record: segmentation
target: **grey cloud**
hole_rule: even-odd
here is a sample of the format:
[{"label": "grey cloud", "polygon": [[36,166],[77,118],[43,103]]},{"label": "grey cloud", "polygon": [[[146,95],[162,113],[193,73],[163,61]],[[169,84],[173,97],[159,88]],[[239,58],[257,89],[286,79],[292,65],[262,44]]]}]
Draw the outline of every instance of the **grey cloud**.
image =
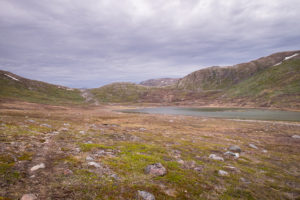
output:
[{"label": "grey cloud", "polygon": [[95,87],[115,81],[129,81],[138,82],[148,78],[171,77],[182,77],[188,73],[206,66],[235,64],[253,59],[279,51],[298,49],[300,45],[300,2],[296,0],[258,0],[252,1],[230,0],[226,1],[208,0],[159,0],[155,1],[145,0],[126,0],[122,1],[112,0],[88,0],[84,1],[74,0],[64,0],[42,1],[30,0],[25,1],[11,0],[1,0],[0,5],[0,66],[4,69],[31,78],[74,87]]}]

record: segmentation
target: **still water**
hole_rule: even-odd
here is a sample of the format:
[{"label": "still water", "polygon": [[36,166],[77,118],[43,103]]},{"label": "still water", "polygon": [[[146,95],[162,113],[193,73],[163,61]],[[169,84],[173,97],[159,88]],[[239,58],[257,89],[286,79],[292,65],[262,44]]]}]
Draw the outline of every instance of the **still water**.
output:
[{"label": "still water", "polygon": [[125,110],[121,110],[121,112],[134,113],[145,113],[154,114],[183,115],[194,116],[209,117],[220,118],[237,119],[260,120],[265,120],[288,121],[300,121],[300,112],[292,111],[269,110],[265,109],[257,109],[235,108],[197,108],[175,107],[155,107],[153,108],[129,109]]}]

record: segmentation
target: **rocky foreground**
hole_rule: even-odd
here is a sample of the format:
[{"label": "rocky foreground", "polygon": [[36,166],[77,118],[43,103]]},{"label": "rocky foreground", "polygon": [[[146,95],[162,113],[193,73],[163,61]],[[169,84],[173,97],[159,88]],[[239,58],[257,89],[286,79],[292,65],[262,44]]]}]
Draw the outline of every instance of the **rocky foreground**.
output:
[{"label": "rocky foreground", "polygon": [[20,199],[24,200],[43,199],[139,199],[147,200],[162,199],[300,199],[300,123],[254,122],[202,118],[198,117],[132,114],[117,113],[112,111],[121,107],[74,107],[52,106],[17,102],[13,103],[6,103],[2,102],[0,108],[0,199]]}]

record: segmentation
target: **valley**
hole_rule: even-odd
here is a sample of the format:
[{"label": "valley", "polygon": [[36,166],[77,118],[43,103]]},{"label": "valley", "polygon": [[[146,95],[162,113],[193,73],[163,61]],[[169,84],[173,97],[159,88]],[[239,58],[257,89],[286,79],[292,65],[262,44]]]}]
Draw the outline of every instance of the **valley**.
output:
[{"label": "valley", "polygon": [[111,83],[97,88],[77,89],[28,79],[6,71],[0,71],[0,200],[71,199],[147,199],[218,200],[239,199],[244,200],[259,199],[283,199],[294,200],[300,198],[300,124],[299,120],[300,102],[300,51],[292,51],[278,53],[249,62],[227,67],[210,67],[193,72],[179,79],[164,78],[145,81],[140,84],[124,82]]}]

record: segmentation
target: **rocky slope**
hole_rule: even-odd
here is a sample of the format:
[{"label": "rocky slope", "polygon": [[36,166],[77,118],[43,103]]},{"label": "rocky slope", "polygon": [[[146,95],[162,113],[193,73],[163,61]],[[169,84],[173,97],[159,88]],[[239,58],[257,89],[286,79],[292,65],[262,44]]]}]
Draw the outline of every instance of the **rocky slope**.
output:
[{"label": "rocky slope", "polygon": [[179,79],[177,78],[162,78],[158,79],[151,79],[144,81],[140,82],[140,85],[149,86],[162,87],[175,85]]},{"label": "rocky slope", "polygon": [[[288,60],[289,57],[300,53],[300,51],[290,51],[286,52],[276,53],[269,56],[260,58],[256,60],[245,63],[234,65],[235,66],[221,67],[215,66],[199,70],[192,73],[179,80],[177,86],[180,89],[185,89],[198,91],[207,90],[222,90],[227,89],[236,84],[247,79],[260,72],[266,69],[275,65],[279,64],[286,59]],[[293,57],[289,58],[292,59]]]}]

